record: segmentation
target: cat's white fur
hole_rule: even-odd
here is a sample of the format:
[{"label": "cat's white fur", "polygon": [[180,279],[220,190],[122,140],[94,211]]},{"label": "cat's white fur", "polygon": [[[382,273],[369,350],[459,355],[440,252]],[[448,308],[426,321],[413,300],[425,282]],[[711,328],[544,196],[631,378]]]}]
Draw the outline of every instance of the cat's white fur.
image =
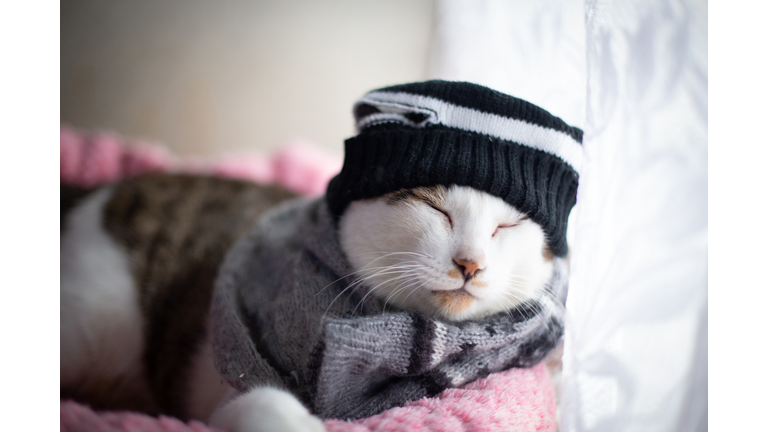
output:
[{"label": "cat's white fur", "polygon": [[325,431],[324,425],[320,419],[310,414],[306,408],[291,394],[283,390],[271,388],[259,388],[237,395],[234,391],[228,395],[227,399],[211,418],[209,424],[223,429],[228,428],[234,432],[320,432]]},{"label": "cat's white fur", "polygon": [[[362,284],[369,292],[400,308],[418,311],[449,320],[475,318],[508,309],[538,294],[552,275],[552,263],[542,255],[546,237],[540,227],[500,199],[468,187],[449,187],[440,212],[421,201],[390,204],[383,198],[352,202],[339,223],[341,244]],[[104,190],[91,197],[70,214],[70,229],[61,239],[61,384],[88,379],[90,374],[129,374],[141,370],[141,319],[134,282],[124,253],[101,227],[101,210],[112,192]],[[271,432],[325,431],[323,423],[315,417],[289,392],[272,388],[256,388],[241,394],[222,382],[214,370],[210,343],[208,339],[193,362],[188,403],[193,417],[236,432]],[[436,300],[440,292],[463,290],[469,295],[460,308],[447,308]],[[474,262],[478,269],[477,274],[466,280],[457,262]],[[65,309],[79,311],[64,314]]]},{"label": "cat's white fur", "polygon": [[131,391],[142,393],[147,391],[141,384],[143,342],[142,321],[135,284],[130,269],[128,257],[111,236],[102,227],[102,209],[113,193],[110,188],[104,188],[86,199],[67,216],[67,229],[60,238],[60,308],[60,381],[62,386],[77,384],[97,387],[100,383],[120,380],[128,385],[138,386]]},{"label": "cat's white fur", "polygon": [[[554,264],[542,255],[546,237],[540,226],[499,198],[466,186],[450,186],[440,212],[418,199],[390,205],[385,198],[352,202],[340,222],[340,237],[343,250],[371,293],[403,309],[425,312],[447,320],[461,320],[480,317],[512,308],[518,304],[537,295],[551,277]],[[467,307],[459,310],[443,307],[435,293],[463,289],[470,294]],[[475,262],[480,271],[469,281],[457,277],[457,263],[462,261]]]}]

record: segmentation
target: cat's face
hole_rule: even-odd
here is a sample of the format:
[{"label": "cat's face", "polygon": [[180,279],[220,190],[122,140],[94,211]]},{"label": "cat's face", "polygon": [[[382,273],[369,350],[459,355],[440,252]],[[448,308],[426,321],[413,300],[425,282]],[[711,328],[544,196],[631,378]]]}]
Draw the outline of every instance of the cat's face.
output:
[{"label": "cat's face", "polygon": [[357,279],[369,293],[405,310],[417,311],[448,320],[461,320],[480,317],[510,309],[524,301],[536,297],[550,279],[553,271],[552,257],[548,250],[542,228],[524,214],[497,197],[466,186],[437,186],[399,191],[374,199],[356,201],[350,204],[340,222],[340,238],[342,247],[356,273]]}]

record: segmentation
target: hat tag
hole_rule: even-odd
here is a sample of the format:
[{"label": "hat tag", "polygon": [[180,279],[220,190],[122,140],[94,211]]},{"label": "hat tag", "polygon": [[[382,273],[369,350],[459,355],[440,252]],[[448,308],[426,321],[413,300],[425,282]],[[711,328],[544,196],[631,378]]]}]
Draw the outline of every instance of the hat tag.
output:
[{"label": "hat tag", "polygon": [[432,124],[440,123],[437,112],[428,108],[412,106],[400,103],[388,102],[384,102],[364,97],[357,102],[354,107],[357,122],[356,126],[359,131],[371,126],[384,123],[399,123],[416,128],[420,128]]}]

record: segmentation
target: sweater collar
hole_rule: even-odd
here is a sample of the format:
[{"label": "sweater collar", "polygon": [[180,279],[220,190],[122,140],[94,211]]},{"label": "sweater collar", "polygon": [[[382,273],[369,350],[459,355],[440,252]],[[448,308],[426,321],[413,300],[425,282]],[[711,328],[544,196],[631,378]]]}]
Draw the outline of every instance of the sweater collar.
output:
[{"label": "sweater collar", "polygon": [[338,276],[349,280],[351,284],[353,270],[341,248],[337,226],[329,212],[324,196],[315,201],[312,205],[308,215],[309,223],[304,226],[302,235],[305,245],[319,260],[325,264]]}]

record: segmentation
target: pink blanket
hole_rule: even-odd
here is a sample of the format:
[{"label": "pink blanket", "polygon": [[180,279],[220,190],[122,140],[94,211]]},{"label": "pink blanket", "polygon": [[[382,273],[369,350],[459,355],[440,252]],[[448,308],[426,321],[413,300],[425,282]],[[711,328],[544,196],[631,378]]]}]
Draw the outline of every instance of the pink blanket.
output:
[{"label": "pink blanket", "polygon": [[[234,156],[208,160],[176,157],[159,144],[131,141],[109,133],[84,134],[66,126],[61,126],[61,182],[81,186],[94,186],[149,172],[181,172],[204,173],[250,180],[261,183],[277,183],[306,196],[318,196],[323,193],[328,182],[341,168],[341,159],[327,154],[307,142],[289,142],[273,156],[255,154]],[[465,431],[544,431],[553,432],[557,430],[554,391],[549,374],[543,363],[530,369],[513,369],[473,382],[459,389],[448,389],[435,397],[418,400],[371,417],[351,422],[326,419],[325,424],[329,432],[384,432],[427,431],[442,432]],[[196,421],[185,423],[169,417],[154,417],[128,412],[95,412],[86,406],[70,401],[61,401],[61,431],[145,432],[206,432],[214,430]]]}]

